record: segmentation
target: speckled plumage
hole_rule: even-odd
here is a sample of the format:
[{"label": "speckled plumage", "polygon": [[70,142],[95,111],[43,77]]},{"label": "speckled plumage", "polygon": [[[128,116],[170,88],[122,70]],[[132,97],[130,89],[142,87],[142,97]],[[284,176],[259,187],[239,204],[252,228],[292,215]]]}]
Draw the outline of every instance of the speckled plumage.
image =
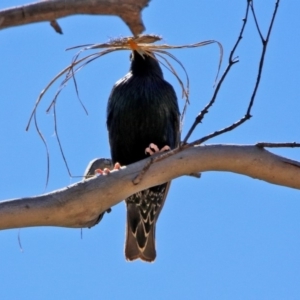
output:
[{"label": "speckled plumage", "polygon": [[[118,162],[122,165],[127,165],[146,158],[145,149],[152,143],[156,144],[159,149],[167,145],[172,149],[178,146],[180,137],[180,127],[179,112],[176,94],[172,86],[163,79],[163,74],[158,62],[153,58],[145,54],[142,56],[135,51],[131,54],[131,65],[129,73],[115,84],[110,95],[107,108],[107,124],[113,164]],[[125,253],[126,259],[131,260],[139,258],[145,261],[152,261],[156,258],[155,243],[155,224],[162,208],[169,188],[170,182],[134,194],[126,199],[127,213],[127,223]]]}]

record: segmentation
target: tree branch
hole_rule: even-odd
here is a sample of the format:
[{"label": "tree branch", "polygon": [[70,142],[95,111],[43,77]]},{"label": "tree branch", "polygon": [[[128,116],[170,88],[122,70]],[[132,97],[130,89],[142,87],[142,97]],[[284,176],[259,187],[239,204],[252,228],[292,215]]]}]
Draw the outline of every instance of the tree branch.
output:
[{"label": "tree branch", "polygon": [[129,196],[139,191],[168,181],[181,176],[196,172],[215,171],[222,171],[238,173],[274,184],[300,189],[300,163],[286,158],[275,155],[261,148],[254,145],[241,146],[237,145],[207,145],[187,148],[165,159],[156,161],[144,175],[142,180],[138,185],[133,184],[133,180],[142,170],[147,160],[140,161],[106,176],[98,176],[53,192],[35,197],[9,200],[0,202],[0,229],[4,229],[37,226],[51,226],[72,227],[76,228],[93,226],[98,219],[99,215]]},{"label": "tree branch", "polygon": [[52,22],[56,19],[72,15],[80,14],[99,15],[117,15],[127,24],[133,34],[137,35],[141,33],[145,30],[141,17],[141,10],[148,5],[149,0],[52,0],[48,0],[6,9],[0,11],[0,30],[5,28],[38,22],[47,21]]}]

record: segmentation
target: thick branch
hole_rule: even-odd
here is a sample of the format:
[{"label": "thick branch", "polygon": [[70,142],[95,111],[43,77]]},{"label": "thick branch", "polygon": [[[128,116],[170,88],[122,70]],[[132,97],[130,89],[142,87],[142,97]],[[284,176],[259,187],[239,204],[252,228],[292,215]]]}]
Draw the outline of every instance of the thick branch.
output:
[{"label": "thick branch", "polygon": [[94,225],[100,214],[127,197],[136,192],[181,176],[196,172],[215,171],[222,171],[238,173],[274,184],[300,189],[300,163],[273,154],[261,148],[255,146],[219,145],[211,145],[207,146],[199,146],[188,148],[163,160],[154,163],[144,175],[142,180],[137,186],[131,182],[142,170],[147,160],[141,161],[105,176],[95,177],[51,193],[35,197],[11,200],[0,202],[0,229],[40,226],[87,227]]},{"label": "thick branch", "polygon": [[34,3],[22,6],[14,7],[0,11],[0,29],[37,22],[46,21],[50,22],[56,19],[72,15],[80,14],[101,15],[117,15],[127,24],[134,35],[139,34],[145,30],[141,17],[141,10],[148,5],[149,0],[51,0]]}]

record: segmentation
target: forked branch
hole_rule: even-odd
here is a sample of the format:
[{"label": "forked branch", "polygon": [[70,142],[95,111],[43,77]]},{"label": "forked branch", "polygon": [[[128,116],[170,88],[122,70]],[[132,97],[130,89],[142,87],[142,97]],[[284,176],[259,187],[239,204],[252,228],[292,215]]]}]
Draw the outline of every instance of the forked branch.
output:
[{"label": "forked branch", "polygon": [[266,37],[267,38],[263,38],[256,16],[253,4],[253,0],[248,0],[247,3],[246,11],[242,26],[237,40],[230,54],[228,66],[217,84],[213,96],[211,100],[199,114],[196,118],[193,124],[188,133],[184,139],[182,144],[185,145],[192,133],[199,123],[201,123],[205,115],[209,110],[209,109],[214,103],[221,87],[221,86],[233,65],[238,62],[237,58],[234,58],[234,54],[239,44],[242,39],[244,31],[249,15],[249,8],[250,8],[255,21],[256,27],[262,43],[262,47],[260,59],[258,67],[256,83],[255,83],[245,115],[241,119],[230,125],[220,130],[218,130],[189,144],[191,146],[195,145],[200,144],[212,138],[232,130],[243,124],[243,123],[251,118],[251,110],[253,106],[256,95],[260,82],[264,64],[266,52],[269,40],[278,8],[280,0],[276,0],[275,6]]}]

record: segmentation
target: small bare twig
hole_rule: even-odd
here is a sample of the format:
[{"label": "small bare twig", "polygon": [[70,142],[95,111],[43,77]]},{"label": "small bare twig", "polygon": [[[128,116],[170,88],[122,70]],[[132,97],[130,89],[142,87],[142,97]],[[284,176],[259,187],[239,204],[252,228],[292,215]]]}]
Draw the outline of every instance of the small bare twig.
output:
[{"label": "small bare twig", "polygon": [[[253,106],[256,95],[260,82],[267,48],[271,32],[274,22],[278,8],[280,0],[276,0],[275,7],[266,38],[267,39],[262,39],[262,50],[259,64],[256,82],[254,87],[246,113],[241,119],[231,125],[224,128],[216,131],[189,144],[191,146],[195,145],[200,144],[212,138],[234,129],[243,124],[243,123],[251,118],[251,114],[250,113]],[[253,0],[248,0],[247,11],[249,10],[249,5],[252,5]],[[231,52],[230,59],[232,59],[233,52]],[[258,33],[260,31],[258,25],[257,26]],[[248,19],[244,20],[244,25],[247,20]],[[253,12],[254,10],[252,6]]]},{"label": "small bare twig", "polygon": [[249,1],[248,4],[246,8],[245,16],[243,20],[243,24],[236,42],[230,53],[229,57],[229,61],[227,66],[223,74],[217,84],[215,88],[214,94],[209,102],[204,108],[197,116],[193,124],[189,130],[187,134],[182,143],[183,145],[186,144],[191,135],[197,126],[197,125],[201,123],[204,117],[215,102],[216,99],[219,91],[226,77],[234,64],[238,63],[238,59],[233,57],[234,54],[239,44],[242,39],[245,27],[247,22],[249,11]]},{"label": "small bare twig", "polygon": [[263,142],[259,142],[255,145],[258,147],[263,148],[277,148],[284,147],[289,148],[300,147],[300,143],[293,142],[281,143],[277,143]]},{"label": "small bare twig", "polygon": [[251,10],[255,23],[257,30],[261,40],[263,41],[264,39],[259,26],[255,11],[253,2],[252,0],[248,0],[248,4],[250,5]]},{"label": "small bare twig", "polygon": [[19,228],[18,233],[18,243],[20,251],[21,252],[23,253],[24,251],[22,246],[20,232],[21,232],[21,228]]}]

